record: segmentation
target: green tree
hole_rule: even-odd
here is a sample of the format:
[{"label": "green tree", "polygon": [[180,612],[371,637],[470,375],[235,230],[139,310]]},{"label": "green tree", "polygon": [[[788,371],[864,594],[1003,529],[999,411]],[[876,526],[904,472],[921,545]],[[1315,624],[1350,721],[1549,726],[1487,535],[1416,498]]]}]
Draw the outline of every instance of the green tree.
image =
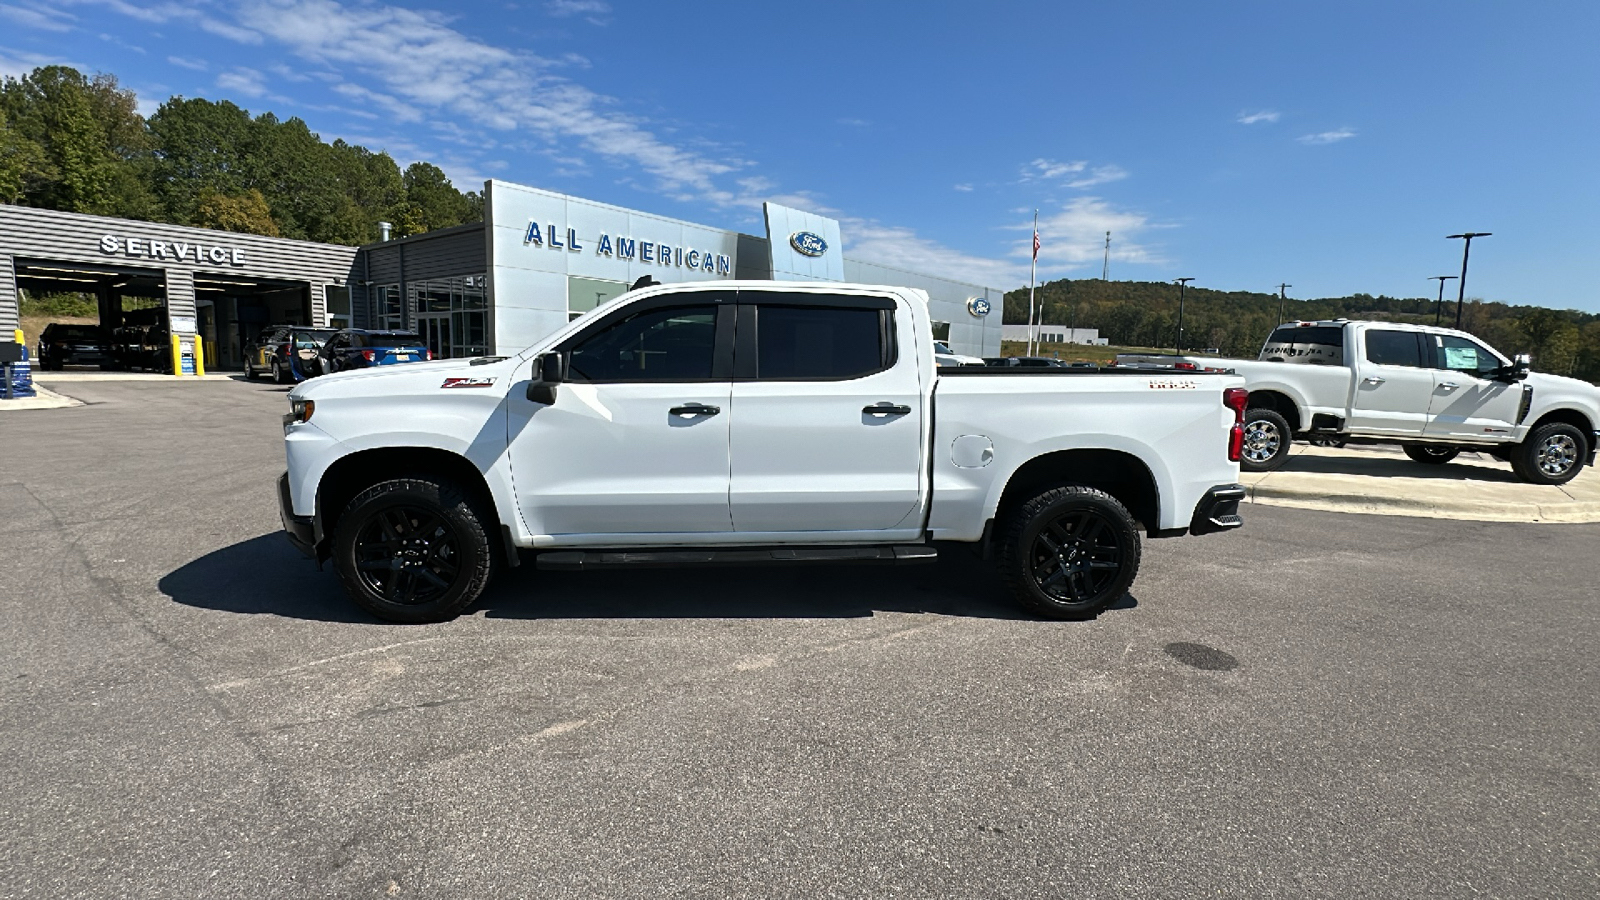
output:
[{"label": "green tree", "polygon": [[456,189],[443,171],[436,166],[425,162],[415,162],[405,169],[403,178],[407,203],[412,205],[415,212],[415,223],[420,225],[420,231],[430,231],[481,220],[481,202],[474,208],[473,201]]},{"label": "green tree", "polygon": [[231,232],[254,234],[277,237],[280,233],[269,206],[260,191],[253,188],[230,195],[207,187],[199,193],[191,220],[195,226]]},{"label": "green tree", "polygon": [[235,195],[255,184],[255,175],[249,163],[252,135],[249,113],[229,101],[214,102],[200,98],[173,97],[159,107],[147,122],[155,145],[152,173],[153,186],[168,221],[195,224],[196,204],[201,194],[208,191],[225,195]]},{"label": "green tree", "polygon": [[1558,311],[1541,308],[1534,308],[1522,314],[1517,321],[1517,328],[1526,336],[1529,349],[1533,356],[1535,366],[1542,372],[1565,373],[1571,370],[1573,357],[1577,350],[1579,333],[1577,327]]},{"label": "green tree", "polygon": [[0,86],[0,105],[13,129],[42,150],[46,166],[35,170],[48,174],[23,189],[22,203],[70,211],[134,218],[149,218],[158,212],[148,186],[149,138],[133,92],[120,89],[114,76],[101,74],[89,79],[70,67],[45,65],[18,79],[6,79]]},{"label": "green tree", "polygon": [[17,203],[31,190],[37,190],[39,185],[51,178],[53,170],[49,166],[43,148],[35,141],[27,137],[8,123],[3,107],[0,110],[0,203]]}]

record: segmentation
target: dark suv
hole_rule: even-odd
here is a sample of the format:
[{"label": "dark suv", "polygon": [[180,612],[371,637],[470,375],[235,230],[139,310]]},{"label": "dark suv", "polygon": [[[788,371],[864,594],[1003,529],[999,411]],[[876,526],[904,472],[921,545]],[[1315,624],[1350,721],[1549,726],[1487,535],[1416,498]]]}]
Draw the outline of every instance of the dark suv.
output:
[{"label": "dark suv", "polygon": [[325,341],[335,334],[335,330],[294,325],[277,325],[263,329],[255,339],[246,345],[244,353],[245,377],[253,379],[263,372],[269,372],[275,382],[281,384],[301,381],[323,373],[319,353]]},{"label": "dark suv", "polygon": [[55,323],[49,323],[39,335],[36,358],[37,364],[43,370],[60,369],[67,365],[97,365],[103,368],[111,368],[114,363],[110,341],[104,330],[95,325]]}]

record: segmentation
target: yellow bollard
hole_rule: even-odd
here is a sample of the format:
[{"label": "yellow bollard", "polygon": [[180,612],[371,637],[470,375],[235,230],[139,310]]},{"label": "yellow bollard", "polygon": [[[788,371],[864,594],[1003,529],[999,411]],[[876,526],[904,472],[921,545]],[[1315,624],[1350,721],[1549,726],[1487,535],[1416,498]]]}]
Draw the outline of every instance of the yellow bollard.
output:
[{"label": "yellow bollard", "polygon": [[172,361],[172,373],[174,377],[182,377],[181,364],[181,344],[179,335],[175,334],[170,334]]},{"label": "yellow bollard", "polygon": [[205,350],[205,342],[202,341],[199,335],[195,335],[195,375],[202,378],[205,374],[204,360]]}]

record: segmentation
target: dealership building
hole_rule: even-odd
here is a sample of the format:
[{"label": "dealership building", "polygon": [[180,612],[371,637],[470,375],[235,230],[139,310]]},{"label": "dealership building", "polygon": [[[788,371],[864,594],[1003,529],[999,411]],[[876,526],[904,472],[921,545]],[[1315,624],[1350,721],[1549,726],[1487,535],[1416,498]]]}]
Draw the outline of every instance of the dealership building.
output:
[{"label": "dealership building", "polygon": [[114,330],[151,322],[151,309],[164,309],[174,335],[203,351],[206,369],[242,368],[244,345],[263,328],[275,324],[414,330],[439,358],[514,354],[646,277],[661,283],[760,279],[852,282],[920,288],[928,293],[936,332],[955,352],[981,356],[999,355],[1003,291],[844,257],[838,220],[770,203],[764,205],[765,237],[722,230],[493,179],[485,185],[484,221],[358,248],[0,205],[0,336],[17,326],[19,288],[31,293],[82,292],[97,297],[102,326]]}]

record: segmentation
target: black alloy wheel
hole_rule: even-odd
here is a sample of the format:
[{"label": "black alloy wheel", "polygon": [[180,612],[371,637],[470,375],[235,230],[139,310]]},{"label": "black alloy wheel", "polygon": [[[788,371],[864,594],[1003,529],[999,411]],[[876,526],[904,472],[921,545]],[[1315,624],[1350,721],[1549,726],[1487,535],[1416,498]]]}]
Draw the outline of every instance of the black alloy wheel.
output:
[{"label": "black alloy wheel", "polygon": [[1138,571],[1141,549],[1136,523],[1120,502],[1101,491],[1083,486],[1064,486],[1047,490],[1026,503],[1013,515],[1001,549],[1000,570],[1018,600],[1031,609],[1054,618],[1082,618],[1092,616],[1124,596]]},{"label": "black alloy wheel", "polygon": [[422,507],[397,505],[377,511],[367,518],[355,539],[356,570],[364,589],[392,604],[408,606],[434,602],[451,588],[460,574],[460,539],[440,515]]},{"label": "black alloy wheel", "polygon": [[494,521],[480,512],[469,494],[447,481],[426,476],[385,481],[366,490],[353,499],[335,526],[334,557],[336,568],[348,594],[361,606],[381,618],[409,623],[445,621],[456,616],[479,596],[492,574],[494,555],[484,523]]}]

